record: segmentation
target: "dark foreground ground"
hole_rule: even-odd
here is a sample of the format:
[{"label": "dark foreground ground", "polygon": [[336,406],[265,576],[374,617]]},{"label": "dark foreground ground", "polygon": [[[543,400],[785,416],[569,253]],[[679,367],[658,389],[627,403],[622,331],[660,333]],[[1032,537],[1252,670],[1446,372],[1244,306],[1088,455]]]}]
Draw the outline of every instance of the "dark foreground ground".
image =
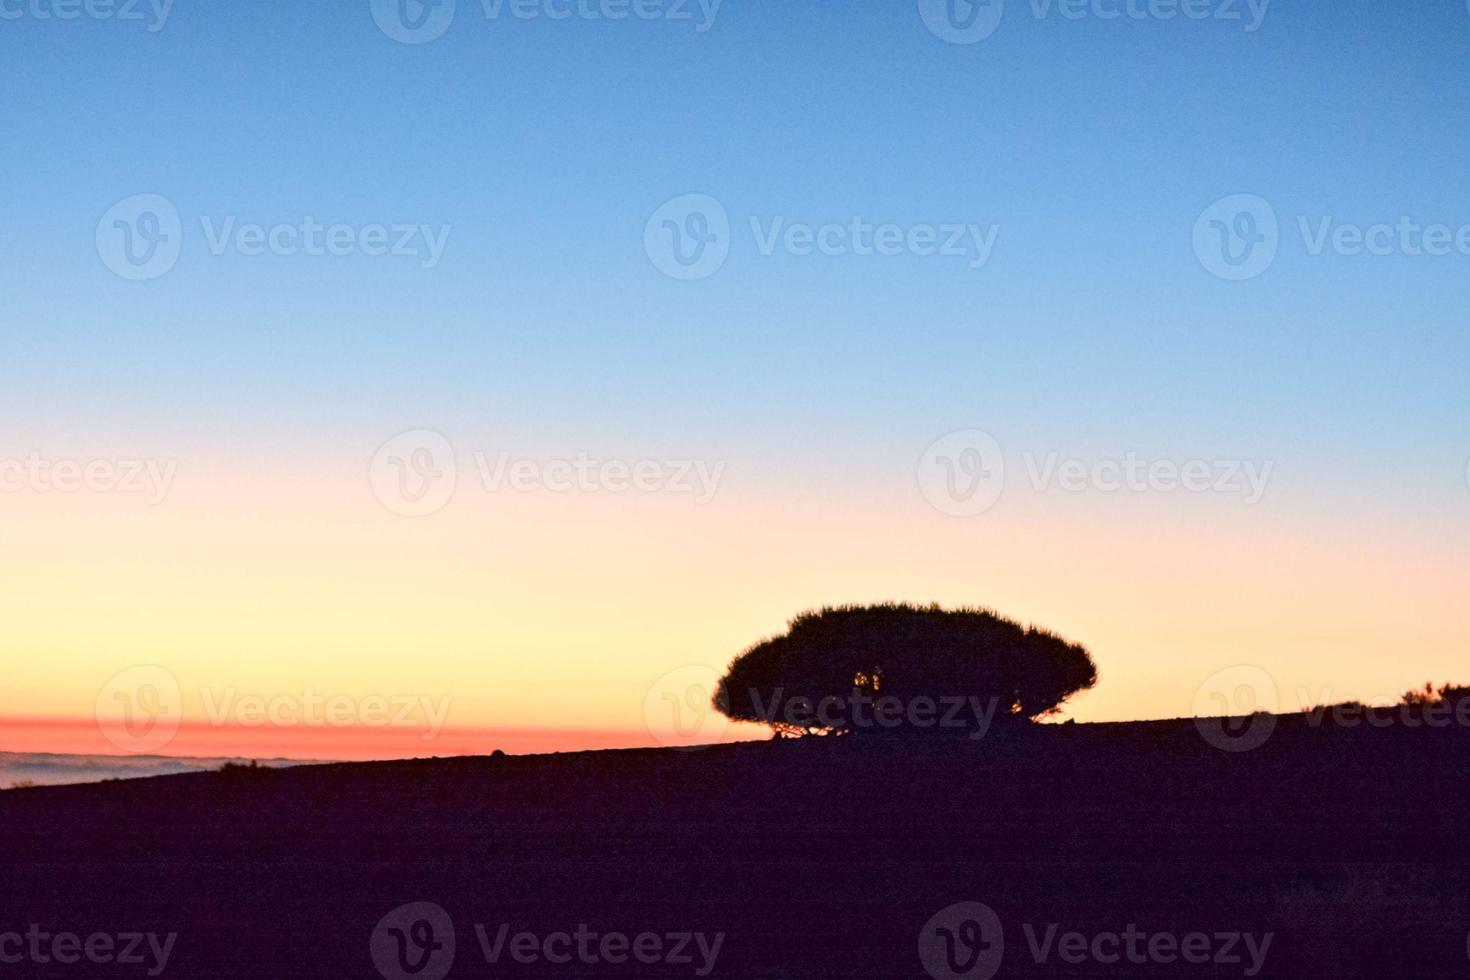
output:
[{"label": "dark foreground ground", "polygon": [[[0,977],[465,977],[660,977],[817,978],[1245,976],[1252,966],[1248,941],[1272,936],[1259,977],[1470,977],[1470,739],[1462,729],[1312,730],[1285,719],[1264,746],[1232,755],[1211,746],[1190,722],[1050,727],[1026,737],[931,741],[871,738],[752,744],[693,751],[636,751],[335,766],[244,774],[207,774],[0,793]],[[144,940],[141,964],[44,963],[59,933],[111,935],[121,951],[129,933],[177,934],[164,971]],[[491,964],[476,927],[493,948],[503,922],[509,935],[532,931],[518,964],[507,949]],[[1056,942],[1036,961],[1049,929],[1085,934],[1062,954]],[[963,902],[984,903],[999,922],[972,908],[943,911]],[[46,932],[38,959],[26,932]]]}]

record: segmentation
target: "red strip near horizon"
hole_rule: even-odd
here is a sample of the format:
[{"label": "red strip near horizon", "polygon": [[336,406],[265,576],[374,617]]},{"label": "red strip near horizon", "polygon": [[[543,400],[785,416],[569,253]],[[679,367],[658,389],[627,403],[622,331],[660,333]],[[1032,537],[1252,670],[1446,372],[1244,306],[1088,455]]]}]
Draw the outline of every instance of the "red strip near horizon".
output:
[{"label": "red strip near horizon", "polygon": [[[125,756],[136,754],[155,756],[360,761],[489,754],[497,750],[516,755],[616,748],[656,747],[664,743],[645,730],[626,730],[445,727],[429,737],[421,727],[215,725],[205,722],[183,722],[166,746],[144,753],[131,753],[110,742],[95,721],[51,718],[0,718],[0,752]],[[732,740],[751,736],[731,732]]]}]

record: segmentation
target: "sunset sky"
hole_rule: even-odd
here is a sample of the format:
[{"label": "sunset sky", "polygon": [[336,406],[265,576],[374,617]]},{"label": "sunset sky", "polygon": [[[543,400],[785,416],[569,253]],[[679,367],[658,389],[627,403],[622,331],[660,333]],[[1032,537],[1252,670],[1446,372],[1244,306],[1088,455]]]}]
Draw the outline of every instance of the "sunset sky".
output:
[{"label": "sunset sky", "polygon": [[[443,38],[401,45],[376,27],[367,2],[263,6],[177,2],[163,28],[97,20],[0,22],[0,57],[12,82],[4,129],[37,160],[0,183],[0,414],[0,752],[125,752],[97,723],[117,674],[146,665],[177,681],[180,730],[158,753],[335,758],[546,750],[671,742],[669,702],[806,607],[887,599],[985,605],[1087,645],[1102,681],[1067,708],[1078,721],[1189,716],[1201,685],[1222,668],[1254,664],[1273,679],[1281,705],[1389,697],[1429,680],[1470,682],[1469,566],[1470,255],[1311,253],[1321,222],[1470,226],[1465,107],[1443,85],[1470,57],[1470,14],[1462,3],[1273,5],[1257,32],[1224,22],[1041,19],[1015,0],[995,35],[977,44],[945,44],[911,5],[725,3],[714,23],[489,18],[466,0]],[[761,237],[777,218],[787,223],[996,226],[995,249],[981,268],[958,256],[762,253]],[[449,226],[440,257],[212,254],[209,231],[235,223]],[[1235,193],[1267,200],[1280,220],[1280,254],[1247,282],[1213,276],[1190,238],[1206,209]],[[709,278],[676,282],[644,248],[651,214],[684,194],[710,195],[729,213],[729,259]],[[136,194],[162,195],[181,215],[178,265],[146,282],[114,276],[98,246],[111,208]],[[992,437],[1005,464],[994,507],[965,517],[934,503],[937,440],[970,429]],[[1269,473],[1261,492],[1098,486],[1096,463],[1127,459]],[[153,463],[167,488],[61,491],[26,480],[21,463]],[[354,724],[242,724],[239,698],[300,705],[315,696],[351,702]],[[442,507],[410,517],[394,489],[398,467],[439,474]],[[591,489],[547,486],[577,457],[617,464]],[[371,698],[415,706],[405,727],[361,723]],[[1049,461],[1086,463],[1087,486],[1033,478]],[[501,453],[537,486],[485,485]],[[643,463],[651,486],[619,488],[618,471]],[[739,736],[707,718],[699,736]],[[426,735],[425,705],[446,709]]]}]

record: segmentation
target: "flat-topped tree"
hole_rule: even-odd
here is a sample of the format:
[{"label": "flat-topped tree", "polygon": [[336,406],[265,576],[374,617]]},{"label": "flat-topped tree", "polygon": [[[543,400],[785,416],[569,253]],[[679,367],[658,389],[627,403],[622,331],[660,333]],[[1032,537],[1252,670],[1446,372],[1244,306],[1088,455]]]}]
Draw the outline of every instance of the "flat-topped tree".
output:
[{"label": "flat-topped tree", "polygon": [[1071,695],[1096,685],[1098,669],[1086,649],[1046,631],[1024,626],[984,609],[886,604],[873,606],[845,606],[804,613],[792,620],[786,633],[761,642],[733,660],[714,700],[717,708],[733,719],[768,724],[779,734],[888,733],[969,734],[1014,727],[1054,713]]}]

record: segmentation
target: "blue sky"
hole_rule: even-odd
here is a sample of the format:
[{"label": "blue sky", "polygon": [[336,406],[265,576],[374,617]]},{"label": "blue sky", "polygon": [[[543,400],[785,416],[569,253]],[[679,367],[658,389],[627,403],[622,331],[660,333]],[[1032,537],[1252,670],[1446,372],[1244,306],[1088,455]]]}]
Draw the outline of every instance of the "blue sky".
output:
[{"label": "blue sky", "polygon": [[[12,164],[4,184],[4,412],[49,433],[153,432],[184,444],[322,448],[425,422],[516,432],[526,447],[624,440],[838,468],[915,454],[934,435],[970,423],[1085,453],[1125,446],[1283,455],[1334,479],[1370,458],[1387,461],[1385,485],[1454,483],[1465,439],[1468,258],[1308,256],[1294,217],[1470,223],[1463,178],[1470,14],[1461,3],[1273,3],[1256,33],[1229,22],[1039,19],[1015,0],[996,34],[978,45],[946,45],[926,31],[913,4],[726,2],[705,33],[687,22],[489,19],[465,0],[445,36],[421,47],[395,43],[376,28],[367,3],[232,4],[177,1],[162,31],[113,20],[0,20]],[[429,271],[408,260],[210,257],[199,218],[263,222],[411,222],[453,226],[443,262]],[[746,218],[798,221],[982,222],[1001,229],[992,261],[977,271],[950,259],[760,256]],[[184,258],[160,281],[131,284],[107,273],[92,243],[97,220],[115,201],[142,191],[166,195],[184,216]],[[1262,195],[1282,216],[1282,253],[1265,276],[1238,284],[1212,278],[1190,250],[1192,223],[1211,202],[1236,191]],[[682,284],[661,276],[641,249],[644,220],[666,200],[689,191],[720,199],[735,225],[731,259],[712,279]]]}]

